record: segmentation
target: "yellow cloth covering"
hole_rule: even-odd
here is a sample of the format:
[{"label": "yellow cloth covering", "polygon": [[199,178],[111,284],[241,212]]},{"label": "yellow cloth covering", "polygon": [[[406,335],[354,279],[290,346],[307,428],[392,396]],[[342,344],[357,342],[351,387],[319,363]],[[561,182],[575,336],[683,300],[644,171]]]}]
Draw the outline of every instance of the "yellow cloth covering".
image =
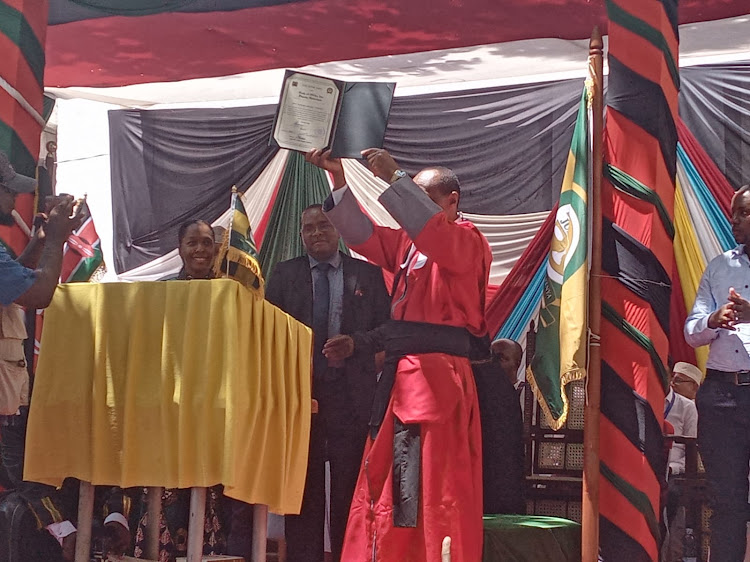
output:
[{"label": "yellow cloth covering", "polygon": [[99,485],[187,487],[225,484],[225,494],[246,502],[265,504],[275,513],[299,513],[304,487],[311,417],[311,330],[265,301],[258,299],[232,279],[186,281],[60,285],[46,314],[27,437],[25,479],[59,486],[67,475]]}]

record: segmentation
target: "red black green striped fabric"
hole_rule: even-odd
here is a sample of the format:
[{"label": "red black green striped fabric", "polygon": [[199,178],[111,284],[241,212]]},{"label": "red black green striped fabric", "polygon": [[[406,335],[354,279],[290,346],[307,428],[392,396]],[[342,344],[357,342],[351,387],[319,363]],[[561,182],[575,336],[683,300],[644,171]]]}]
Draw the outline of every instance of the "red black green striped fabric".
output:
[{"label": "red black green striped fabric", "polygon": [[[47,0],[0,0],[0,90],[0,150],[5,151],[17,172],[34,178],[39,151],[40,136],[43,125],[43,84],[45,61],[44,45],[47,26]],[[17,227],[0,227],[0,237],[14,252],[19,253],[28,240],[26,234]],[[24,220],[30,226],[33,212],[33,197],[26,196],[18,199],[16,207]]]},{"label": "red black green striped fabric", "polygon": [[3,55],[0,59],[0,75],[5,83],[0,86],[0,149],[6,151],[17,171],[30,177],[35,174],[42,125],[39,121],[43,112],[43,81],[45,60],[44,47],[46,28],[46,1],[30,2],[22,0],[0,0],[0,51]]},{"label": "red black green striped fabric", "polygon": [[600,453],[600,552],[603,560],[658,560],[660,497],[661,484],[665,476],[662,436],[664,397],[668,379],[670,277],[673,271],[673,212],[676,168],[678,71],[677,0],[608,0],[609,30],[609,80],[602,207],[603,217],[603,237],[617,254],[617,264],[604,264],[608,274],[602,278],[602,391]]}]

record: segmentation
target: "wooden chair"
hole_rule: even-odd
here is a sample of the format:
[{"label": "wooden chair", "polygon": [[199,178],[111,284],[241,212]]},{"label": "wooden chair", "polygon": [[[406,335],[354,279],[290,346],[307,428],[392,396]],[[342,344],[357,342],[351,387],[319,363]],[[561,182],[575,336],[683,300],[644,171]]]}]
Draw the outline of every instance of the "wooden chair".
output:
[{"label": "wooden chair", "polygon": [[697,439],[689,437],[665,435],[665,440],[677,444],[685,445],[685,473],[673,477],[673,481],[680,487],[680,500],[679,505],[684,506],[686,511],[686,527],[692,528],[697,542],[700,547],[700,560],[704,561],[708,560],[708,548],[710,537],[709,519],[710,511],[708,506],[709,498],[708,488],[698,449]]}]

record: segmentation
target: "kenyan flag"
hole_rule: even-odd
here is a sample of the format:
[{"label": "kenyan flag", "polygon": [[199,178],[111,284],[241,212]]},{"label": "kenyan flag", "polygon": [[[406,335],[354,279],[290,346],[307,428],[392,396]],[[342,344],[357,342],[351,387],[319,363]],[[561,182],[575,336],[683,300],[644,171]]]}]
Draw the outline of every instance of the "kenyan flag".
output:
[{"label": "kenyan flag", "polygon": [[[84,223],[70,235],[63,249],[63,260],[60,279],[60,283],[95,281],[105,270],[101,247],[101,243],[89,211],[86,205]],[[44,317],[43,310],[36,310],[33,366],[35,372],[41,344],[43,321]]]},{"label": "kenyan flag", "polygon": [[86,217],[82,225],[70,235],[64,247],[64,251],[60,282],[64,283],[73,282],[89,282],[98,270],[104,271],[104,265],[101,247],[101,243],[88,208],[86,208]]}]

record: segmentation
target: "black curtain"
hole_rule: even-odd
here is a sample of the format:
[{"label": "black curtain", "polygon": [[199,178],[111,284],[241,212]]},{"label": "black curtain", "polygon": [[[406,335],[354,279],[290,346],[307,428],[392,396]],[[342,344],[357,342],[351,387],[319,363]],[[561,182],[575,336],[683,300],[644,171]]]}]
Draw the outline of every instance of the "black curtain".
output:
[{"label": "black curtain", "polygon": [[212,222],[229,208],[232,185],[243,191],[259,176],[277,150],[268,146],[268,135],[273,119],[273,106],[222,109],[138,110],[114,110],[109,112],[115,270],[119,273],[136,267],[163,255],[177,246],[177,230],[182,222],[196,218]]},{"label": "black curtain", "polygon": [[[455,170],[462,184],[462,208],[467,212],[492,215],[525,213],[550,210],[558,199],[583,82],[582,78],[560,81],[394,98],[384,145],[410,174],[430,165],[445,165]],[[195,218],[213,221],[228,208],[230,188],[234,183],[243,191],[256,179],[276,151],[268,146],[275,105],[222,109],[142,110],[116,110],[110,112],[111,157],[116,271],[126,271],[162,255],[175,248],[177,227],[185,220]],[[750,181],[750,62],[681,68],[680,115],[720,169],[735,187]]]},{"label": "black curtain", "polygon": [[681,68],[682,86],[680,96],[680,116],[693,134],[731,184],[735,189],[750,182],[750,60],[731,63],[689,67]]}]

